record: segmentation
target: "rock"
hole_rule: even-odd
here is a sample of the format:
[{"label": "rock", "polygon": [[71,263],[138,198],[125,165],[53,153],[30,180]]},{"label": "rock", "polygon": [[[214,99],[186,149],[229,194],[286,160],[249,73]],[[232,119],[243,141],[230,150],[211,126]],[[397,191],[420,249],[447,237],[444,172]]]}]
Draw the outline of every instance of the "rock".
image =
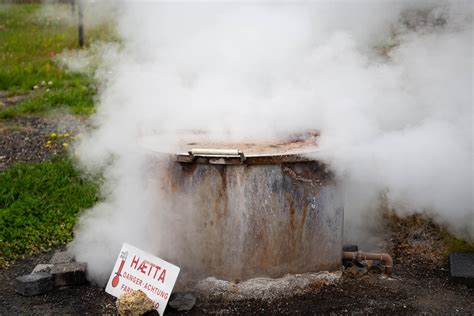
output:
[{"label": "rock", "polygon": [[356,265],[354,265],[350,267],[345,269],[344,272],[346,275],[353,276],[363,275],[367,274],[367,269],[364,267],[359,267]]},{"label": "rock", "polygon": [[449,279],[454,283],[459,283],[474,288],[474,253],[449,253]]},{"label": "rock", "polygon": [[33,273],[41,272],[45,272],[49,274],[51,269],[54,265],[52,264],[40,264],[36,265],[32,272]]},{"label": "rock", "polygon": [[48,273],[44,272],[36,272],[38,273],[33,273],[17,277],[15,280],[14,285],[15,291],[20,294],[26,296],[30,296],[43,294],[49,291],[53,288],[53,276]]},{"label": "rock", "polygon": [[69,263],[64,263],[56,264],[51,268],[50,272],[54,279],[54,286],[60,286],[79,285],[87,283],[86,274],[86,263],[71,262]]},{"label": "rock", "polygon": [[366,263],[367,268],[368,272],[375,273],[384,273],[385,269],[385,268],[379,260],[367,260]]},{"label": "rock", "polygon": [[354,265],[354,261],[349,259],[343,259],[342,263],[343,267],[348,268]]},{"label": "rock", "polygon": [[50,264],[54,264],[67,263],[73,262],[74,260],[73,256],[68,252],[66,251],[56,251],[50,261]]},{"label": "rock", "polygon": [[178,311],[187,311],[191,310],[194,306],[196,302],[196,297],[194,294],[187,292],[189,293],[173,293],[170,298],[168,305],[172,308]]},{"label": "rock", "polygon": [[154,304],[152,300],[148,298],[144,292],[140,290],[135,290],[130,292],[122,294],[118,299],[116,303],[117,310],[120,315],[127,315],[133,316],[137,315],[142,315],[150,311],[154,310]]}]

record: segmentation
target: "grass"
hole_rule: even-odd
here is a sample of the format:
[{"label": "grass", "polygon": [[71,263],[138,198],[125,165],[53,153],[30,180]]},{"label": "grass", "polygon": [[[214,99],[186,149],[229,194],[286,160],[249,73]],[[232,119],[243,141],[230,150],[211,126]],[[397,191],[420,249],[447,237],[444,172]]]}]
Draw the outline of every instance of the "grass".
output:
[{"label": "grass", "polygon": [[18,163],[0,174],[0,267],[6,265],[16,259],[42,252],[58,245],[63,245],[72,239],[72,232],[79,212],[83,209],[93,206],[97,201],[97,196],[99,181],[82,178],[74,167],[72,161],[66,157],[59,157],[52,160],[34,164]]},{"label": "grass", "polygon": [[[10,5],[0,4],[0,90],[8,96],[23,95],[27,97],[14,105],[0,106],[0,118],[11,118],[23,115],[47,115],[59,109],[81,115],[88,115],[94,112],[94,99],[97,93],[92,74],[77,73],[69,72],[56,63],[57,55],[66,50],[78,50],[77,25],[71,22],[71,7],[67,5],[14,4]],[[39,253],[59,245],[63,245],[72,239],[74,225],[81,210],[93,206],[97,201],[99,180],[84,179],[74,167],[73,163],[69,158],[62,156],[49,161],[34,164],[18,163],[0,173],[0,267],[4,267],[17,259]],[[90,25],[85,21],[85,41],[86,45],[99,41],[117,41],[113,34],[111,21]]]},{"label": "grass", "polygon": [[[58,12],[57,17],[53,15],[40,15],[41,5],[35,4],[23,4],[19,5],[0,5],[0,90],[7,91],[9,95],[20,94],[27,94],[29,98],[13,106],[0,108],[0,118],[8,118],[29,113],[46,113],[50,110],[64,107],[69,109],[76,114],[91,114],[94,110],[94,97],[96,93],[92,76],[88,75],[68,72],[55,62],[55,56],[66,49],[78,49],[77,26],[65,20],[71,12],[70,7],[66,5],[51,5],[54,12]],[[105,41],[114,40],[111,21],[91,28],[86,27],[85,38],[86,44],[98,41]]]}]

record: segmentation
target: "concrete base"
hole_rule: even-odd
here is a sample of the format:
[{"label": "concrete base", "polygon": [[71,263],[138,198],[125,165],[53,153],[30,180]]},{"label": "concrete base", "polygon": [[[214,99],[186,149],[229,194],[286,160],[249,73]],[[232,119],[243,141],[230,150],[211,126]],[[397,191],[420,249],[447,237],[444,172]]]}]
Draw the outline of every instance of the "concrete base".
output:
[{"label": "concrete base", "polygon": [[275,279],[269,278],[256,278],[237,283],[221,280],[211,277],[205,279],[198,282],[192,290],[201,298],[210,300],[217,299],[230,301],[249,300],[265,300],[270,301],[301,295],[309,292],[314,293],[318,288],[337,283],[342,275],[341,271],[331,272],[323,271],[321,272],[316,272],[300,274],[289,274],[284,277]]}]

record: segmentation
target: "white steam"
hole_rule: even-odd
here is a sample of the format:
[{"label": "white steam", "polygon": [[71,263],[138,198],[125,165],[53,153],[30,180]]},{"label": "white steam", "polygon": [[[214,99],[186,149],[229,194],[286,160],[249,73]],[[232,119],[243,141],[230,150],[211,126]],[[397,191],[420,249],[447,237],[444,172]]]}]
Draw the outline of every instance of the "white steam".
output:
[{"label": "white steam", "polygon": [[413,4],[406,2],[308,2],[279,4],[225,3],[123,3],[118,19],[118,31],[123,40],[123,48],[102,53],[106,65],[98,70],[97,75],[103,86],[94,122],[96,127],[86,136],[77,149],[82,165],[93,170],[105,170],[104,200],[81,216],[71,248],[78,260],[88,262],[90,278],[101,285],[106,281],[122,243],[127,242],[158,254],[163,244],[170,244],[179,234],[179,226],[174,229],[175,237],[164,233],[171,231],[160,226],[160,218],[173,216],[158,195],[159,181],[150,181],[146,155],[137,140],[145,129],[177,130],[204,129],[233,138],[252,137],[258,139],[313,128],[321,130],[321,149],[317,157],[327,162],[345,188],[346,240],[359,243],[366,242],[363,230],[375,223],[380,192],[385,192],[389,203],[403,215],[415,212],[426,212],[456,233],[474,239],[473,190],[472,76],[473,54],[473,7],[469,1],[432,1]]},{"label": "white steam", "polygon": [[53,0],[41,0],[42,4],[40,8],[35,14],[35,18],[41,23],[45,22],[51,25],[57,25],[77,27],[79,19],[79,3],[82,3],[83,13],[83,22],[86,27],[86,31],[99,26],[104,26],[104,23],[110,23],[118,12],[120,7],[116,5],[116,1],[112,0],[99,0],[101,1],[87,0],[61,1],[63,4],[58,4],[59,1]]}]

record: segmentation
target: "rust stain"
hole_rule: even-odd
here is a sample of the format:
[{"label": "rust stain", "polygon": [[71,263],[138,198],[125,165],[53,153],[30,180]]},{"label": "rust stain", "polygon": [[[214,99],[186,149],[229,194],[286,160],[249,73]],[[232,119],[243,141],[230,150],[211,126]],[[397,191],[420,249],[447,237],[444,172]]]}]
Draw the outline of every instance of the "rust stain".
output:
[{"label": "rust stain", "polygon": [[272,268],[275,263],[274,261],[275,253],[276,249],[271,246],[274,241],[270,240],[270,237],[266,229],[266,225],[262,225],[259,223],[254,222],[252,226],[252,231],[256,233],[256,240],[260,241],[258,245],[252,245],[256,251],[247,253],[247,255],[251,261],[255,262],[255,266],[249,267],[258,271],[268,271]]},{"label": "rust stain", "polygon": [[160,172],[159,173],[160,178],[161,190],[168,193],[173,193],[177,192],[178,188],[178,186],[176,182],[176,177],[173,176],[174,172],[174,163],[170,163],[169,167],[167,168],[161,168]]},{"label": "rust stain", "polygon": [[287,198],[289,209],[289,223],[290,233],[292,236],[295,229],[295,208],[293,198],[291,195],[292,194],[287,194]]},{"label": "rust stain", "polygon": [[302,198],[297,200],[295,194],[288,194],[286,195],[288,206],[288,211],[289,217],[288,221],[287,246],[283,250],[283,254],[282,258],[287,264],[291,265],[292,260],[296,258],[300,258],[304,246],[303,235],[305,227],[305,224],[308,212],[308,206],[307,202],[308,192],[305,191]]},{"label": "rust stain", "polygon": [[314,181],[311,179],[306,178],[298,174],[292,169],[287,166],[282,166],[282,170],[288,175],[289,175],[291,179],[295,182],[301,182],[306,183],[314,187],[316,185],[312,182]]},{"label": "rust stain", "polygon": [[227,166],[211,166],[219,172],[221,184],[218,188],[217,196],[214,197],[215,201],[214,201],[217,218],[217,222],[223,224],[222,221],[225,221],[228,213],[227,189]]},{"label": "rust stain", "polygon": [[183,174],[182,176],[191,176],[195,171],[198,165],[196,164],[184,164],[182,163],[178,165],[181,167],[181,172],[182,170]]},{"label": "rust stain", "polygon": [[[301,233],[300,234],[300,239],[302,234],[303,233],[306,219],[308,210],[308,204],[306,203],[304,203],[303,212],[300,225],[300,229]],[[307,194],[305,191],[304,197],[304,201],[308,200],[307,199]]]},{"label": "rust stain", "polygon": [[288,245],[284,249],[284,255],[283,260],[288,264],[291,262],[292,258],[295,258],[295,254],[299,253],[299,248],[302,245],[298,242],[299,230],[297,223],[297,210],[295,204],[294,198],[290,193],[287,199],[289,210],[289,223],[287,241]]}]

